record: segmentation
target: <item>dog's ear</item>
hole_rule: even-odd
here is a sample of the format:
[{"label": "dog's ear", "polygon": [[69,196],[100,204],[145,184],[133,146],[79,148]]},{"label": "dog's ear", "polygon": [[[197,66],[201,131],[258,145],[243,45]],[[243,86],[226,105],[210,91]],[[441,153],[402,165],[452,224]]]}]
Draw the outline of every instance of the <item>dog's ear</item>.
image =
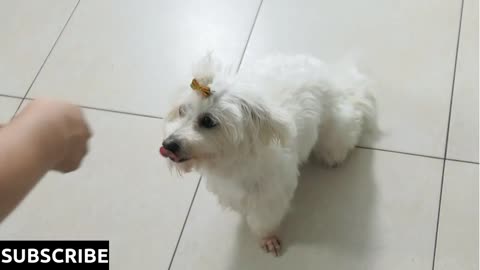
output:
[{"label": "dog's ear", "polygon": [[220,61],[213,55],[213,52],[209,52],[204,56],[194,65],[193,70],[193,76],[200,84],[204,85],[208,85],[212,83],[214,79],[216,74],[222,70],[222,65]]},{"label": "dog's ear", "polygon": [[261,143],[268,145],[272,142],[277,142],[284,146],[287,144],[294,134],[293,127],[289,126],[286,115],[278,109],[274,109],[269,106],[263,105],[259,102],[249,102],[244,99],[241,106],[244,113],[250,120],[251,131],[253,131],[252,135],[259,139]]}]

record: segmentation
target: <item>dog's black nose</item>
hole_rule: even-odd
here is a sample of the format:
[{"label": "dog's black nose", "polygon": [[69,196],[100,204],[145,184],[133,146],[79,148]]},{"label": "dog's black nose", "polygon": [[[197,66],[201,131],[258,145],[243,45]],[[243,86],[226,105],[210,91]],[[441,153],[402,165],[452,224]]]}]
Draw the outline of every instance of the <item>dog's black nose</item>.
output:
[{"label": "dog's black nose", "polygon": [[164,148],[168,150],[173,153],[175,153],[179,151],[180,149],[180,145],[174,140],[170,139],[166,139],[162,144]]}]

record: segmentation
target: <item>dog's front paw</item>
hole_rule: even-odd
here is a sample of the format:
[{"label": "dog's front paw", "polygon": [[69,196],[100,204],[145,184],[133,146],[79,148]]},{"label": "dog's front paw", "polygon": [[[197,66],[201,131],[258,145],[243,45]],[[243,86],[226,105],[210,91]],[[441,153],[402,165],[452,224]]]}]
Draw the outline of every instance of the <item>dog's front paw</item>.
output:
[{"label": "dog's front paw", "polygon": [[266,237],[262,239],[261,244],[261,246],[266,252],[271,253],[276,257],[280,255],[281,245],[281,243],[278,237],[273,235],[273,236]]}]

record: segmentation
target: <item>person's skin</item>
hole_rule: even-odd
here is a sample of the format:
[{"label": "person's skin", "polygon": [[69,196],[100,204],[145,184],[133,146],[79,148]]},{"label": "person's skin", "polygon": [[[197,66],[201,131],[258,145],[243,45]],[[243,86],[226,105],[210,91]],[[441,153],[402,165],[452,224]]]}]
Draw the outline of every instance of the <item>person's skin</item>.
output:
[{"label": "person's skin", "polygon": [[48,171],[53,170],[65,173],[77,169],[87,152],[87,144],[91,134],[80,108],[71,104],[50,100],[38,100],[30,102],[9,124],[0,125],[0,222],[15,208],[35,185]]}]

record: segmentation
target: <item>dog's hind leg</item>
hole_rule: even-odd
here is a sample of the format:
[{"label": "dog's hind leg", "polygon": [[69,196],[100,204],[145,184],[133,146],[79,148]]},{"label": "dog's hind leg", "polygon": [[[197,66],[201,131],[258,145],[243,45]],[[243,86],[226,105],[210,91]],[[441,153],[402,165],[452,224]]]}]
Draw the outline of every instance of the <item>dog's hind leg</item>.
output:
[{"label": "dog's hind leg", "polygon": [[347,157],[349,153],[358,143],[364,131],[375,129],[376,123],[376,114],[375,99],[368,89],[368,85],[364,81],[363,77],[357,74],[353,74],[358,78],[351,83],[350,87],[344,89],[343,93],[336,97],[335,106],[328,112],[328,117],[319,128],[319,136],[316,144],[313,150],[315,156],[330,166],[336,166],[343,162]]},{"label": "dog's hind leg", "polygon": [[314,147],[313,152],[314,156],[319,160],[323,162],[330,167],[336,167],[342,163],[347,157],[349,153],[353,148],[356,145],[348,142],[349,141],[344,141],[333,138],[333,134],[324,134]]},{"label": "dog's hind leg", "polygon": [[316,158],[324,162],[328,166],[335,167],[341,164],[347,157],[349,153],[357,144],[362,134],[363,124],[363,114],[354,108],[348,108],[348,106],[344,106],[341,111],[340,109],[333,113],[330,118],[319,127],[319,134],[317,142],[313,149],[313,153]]}]

